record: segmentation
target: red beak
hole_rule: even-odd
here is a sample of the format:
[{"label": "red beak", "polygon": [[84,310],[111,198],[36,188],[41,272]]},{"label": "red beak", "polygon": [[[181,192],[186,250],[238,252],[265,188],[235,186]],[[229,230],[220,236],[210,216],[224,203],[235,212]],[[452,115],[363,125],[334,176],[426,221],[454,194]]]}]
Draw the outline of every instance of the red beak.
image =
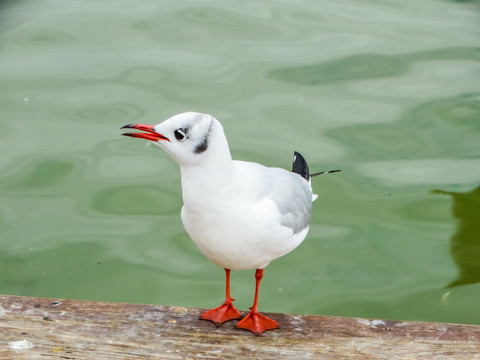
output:
[{"label": "red beak", "polygon": [[124,133],[121,135],[133,137],[140,138],[152,141],[164,140],[168,141],[170,140],[166,137],[154,131],[154,126],[152,125],[136,124],[129,124],[124,126],[120,129],[127,128],[131,128],[139,130],[146,131],[146,133],[135,133],[137,132],[129,133]]}]

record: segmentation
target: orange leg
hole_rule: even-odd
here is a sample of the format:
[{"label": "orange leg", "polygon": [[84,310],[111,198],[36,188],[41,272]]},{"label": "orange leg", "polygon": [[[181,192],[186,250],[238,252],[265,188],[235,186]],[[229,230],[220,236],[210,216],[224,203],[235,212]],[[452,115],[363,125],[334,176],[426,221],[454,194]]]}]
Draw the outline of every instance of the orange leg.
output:
[{"label": "orange leg", "polygon": [[200,318],[204,320],[208,320],[214,322],[217,327],[224,322],[234,319],[241,319],[241,313],[233,306],[232,302],[234,299],[230,297],[230,269],[225,269],[226,277],[226,295],[225,302],[220,306],[216,308],[209,310],[202,314]]},{"label": "orange leg", "polygon": [[254,303],[250,310],[251,310],[237,325],[237,327],[249,330],[258,335],[265,331],[273,329],[278,328],[278,323],[272,319],[260,314],[258,311],[258,295],[260,282],[263,276],[263,269],[257,269],[255,274],[256,282],[256,287],[255,292]]}]

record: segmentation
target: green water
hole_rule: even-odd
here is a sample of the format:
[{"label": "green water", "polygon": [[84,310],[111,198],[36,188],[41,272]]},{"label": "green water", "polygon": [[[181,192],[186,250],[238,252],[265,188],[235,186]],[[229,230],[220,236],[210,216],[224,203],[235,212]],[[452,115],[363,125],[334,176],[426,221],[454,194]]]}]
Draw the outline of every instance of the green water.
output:
[{"label": "green water", "polygon": [[[343,172],[315,179],[313,186],[317,194],[310,233],[300,248],[267,266],[261,290],[260,311],[440,321],[480,324],[480,10],[476,1],[256,1],[100,1],[21,0],[0,2],[0,293],[4,294],[209,307],[223,302],[224,273],[200,254],[183,229],[179,215],[182,203],[178,167],[161,150],[142,141],[120,136],[120,126],[133,122],[155,124],[179,112],[192,110],[210,113],[223,122],[234,158],[289,168],[294,149],[308,158],[312,171],[341,168]],[[247,310],[253,299],[254,271],[232,272],[232,293],[240,310]]]}]

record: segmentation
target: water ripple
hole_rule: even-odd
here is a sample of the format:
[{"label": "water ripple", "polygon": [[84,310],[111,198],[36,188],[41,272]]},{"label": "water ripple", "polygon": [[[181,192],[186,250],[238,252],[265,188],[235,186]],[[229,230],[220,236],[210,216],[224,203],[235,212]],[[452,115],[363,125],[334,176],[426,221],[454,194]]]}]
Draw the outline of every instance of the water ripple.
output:
[{"label": "water ripple", "polygon": [[124,185],[126,186],[111,187],[98,191],[94,194],[91,203],[90,208],[97,211],[109,214],[124,215],[155,215],[170,214],[174,212],[178,212],[179,194],[175,195],[158,187],[142,185]]},{"label": "water ripple", "polygon": [[[418,297],[455,279],[455,260],[461,271],[473,263],[467,252],[477,253],[469,242],[454,242],[452,246],[466,249],[448,253],[448,239],[456,223],[449,212],[450,198],[428,194],[434,183],[451,191],[478,186],[479,52],[478,10],[466,1],[462,5],[442,0],[368,2],[319,0],[262,2],[190,1],[136,2],[69,2],[45,1],[0,1],[1,68],[3,123],[1,139],[0,207],[1,238],[0,287],[8,293],[115,300],[129,299],[143,292],[135,301],[202,305],[217,301],[210,292],[222,289],[222,272],[204,258],[182,229],[179,213],[182,204],[178,167],[161,150],[120,136],[119,126],[145,118],[147,123],[156,123],[174,113],[192,109],[215,114],[225,126],[234,157],[288,168],[292,152],[298,145],[314,169],[322,170],[328,163],[345,171],[339,175],[316,180],[313,186],[319,194],[309,239],[294,252],[270,265],[272,287],[283,288],[282,295],[265,291],[265,310],[339,314],[349,308],[352,316],[410,318],[415,308],[420,319],[434,321],[445,319],[444,312],[466,314],[449,320],[478,321],[477,290],[449,297],[450,305],[430,311],[432,304],[440,304],[438,293]],[[232,276],[249,278],[243,284],[235,280],[235,294],[252,293],[252,273],[236,273]],[[461,234],[471,240],[477,227],[467,227]],[[250,305],[250,297],[238,296],[239,304]],[[395,303],[401,297],[411,297],[412,301]],[[298,282],[299,275],[312,281]],[[303,265],[292,273],[292,266]]]},{"label": "water ripple", "polygon": [[33,29],[32,32],[23,33],[18,37],[12,40],[16,44],[26,47],[37,46],[53,45],[70,44],[75,38],[74,36],[68,33],[62,31],[51,29]]},{"label": "water ripple", "polygon": [[105,122],[110,122],[118,124],[124,124],[129,122],[133,122],[144,115],[145,111],[141,107],[126,103],[121,103],[117,104],[97,104],[84,107],[75,113],[75,118],[81,121],[94,122],[92,123]]},{"label": "water ripple", "polygon": [[67,182],[79,165],[78,161],[74,159],[54,157],[44,157],[40,158],[28,158],[27,162],[22,164],[17,168],[10,171],[8,175],[4,178],[1,188],[6,189],[8,193],[17,192],[24,193],[22,192],[35,193],[51,190],[58,191],[58,187],[60,187]]},{"label": "water ripple", "polygon": [[[362,121],[349,126],[345,126],[330,130],[328,134],[335,138],[350,150],[349,155],[351,159],[363,158],[374,159],[380,159],[417,158],[420,152],[424,157],[437,157],[441,155],[448,158],[452,154],[468,158],[478,156],[478,133],[480,129],[478,122],[480,115],[480,102],[477,94],[468,93],[450,97],[436,99],[414,106],[393,122],[369,124]],[[452,141],[451,138],[462,139],[461,141]]]},{"label": "water ripple", "polygon": [[310,65],[280,68],[269,70],[266,76],[277,81],[306,85],[321,85],[344,80],[349,80],[379,78],[391,76],[397,76],[406,73],[413,64],[430,60],[440,61],[443,60],[459,60],[468,59],[471,61],[476,61],[480,60],[480,48],[444,48],[444,49],[424,51],[397,55],[383,55],[365,54],[349,56],[333,61]]},{"label": "water ripple", "polygon": [[388,161],[368,162],[358,165],[357,168],[365,178],[373,178],[377,180],[390,185],[399,187],[408,185],[412,186],[419,185],[466,185],[477,184],[480,177],[480,159],[420,159]]}]

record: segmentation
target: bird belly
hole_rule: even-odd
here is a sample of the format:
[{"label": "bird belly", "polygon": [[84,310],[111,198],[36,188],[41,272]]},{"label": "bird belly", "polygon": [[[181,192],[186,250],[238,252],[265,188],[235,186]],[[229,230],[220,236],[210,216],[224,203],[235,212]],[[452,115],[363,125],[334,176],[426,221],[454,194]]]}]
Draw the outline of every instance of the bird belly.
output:
[{"label": "bird belly", "polygon": [[264,268],[271,261],[290,252],[300,244],[308,233],[308,227],[297,233],[293,233],[292,229],[283,226],[278,222],[266,219],[253,211],[234,211],[228,214],[212,209],[200,211],[188,211],[184,205],[181,216],[183,224],[187,232],[203,254],[211,261],[221,267],[236,270],[256,268]]}]

